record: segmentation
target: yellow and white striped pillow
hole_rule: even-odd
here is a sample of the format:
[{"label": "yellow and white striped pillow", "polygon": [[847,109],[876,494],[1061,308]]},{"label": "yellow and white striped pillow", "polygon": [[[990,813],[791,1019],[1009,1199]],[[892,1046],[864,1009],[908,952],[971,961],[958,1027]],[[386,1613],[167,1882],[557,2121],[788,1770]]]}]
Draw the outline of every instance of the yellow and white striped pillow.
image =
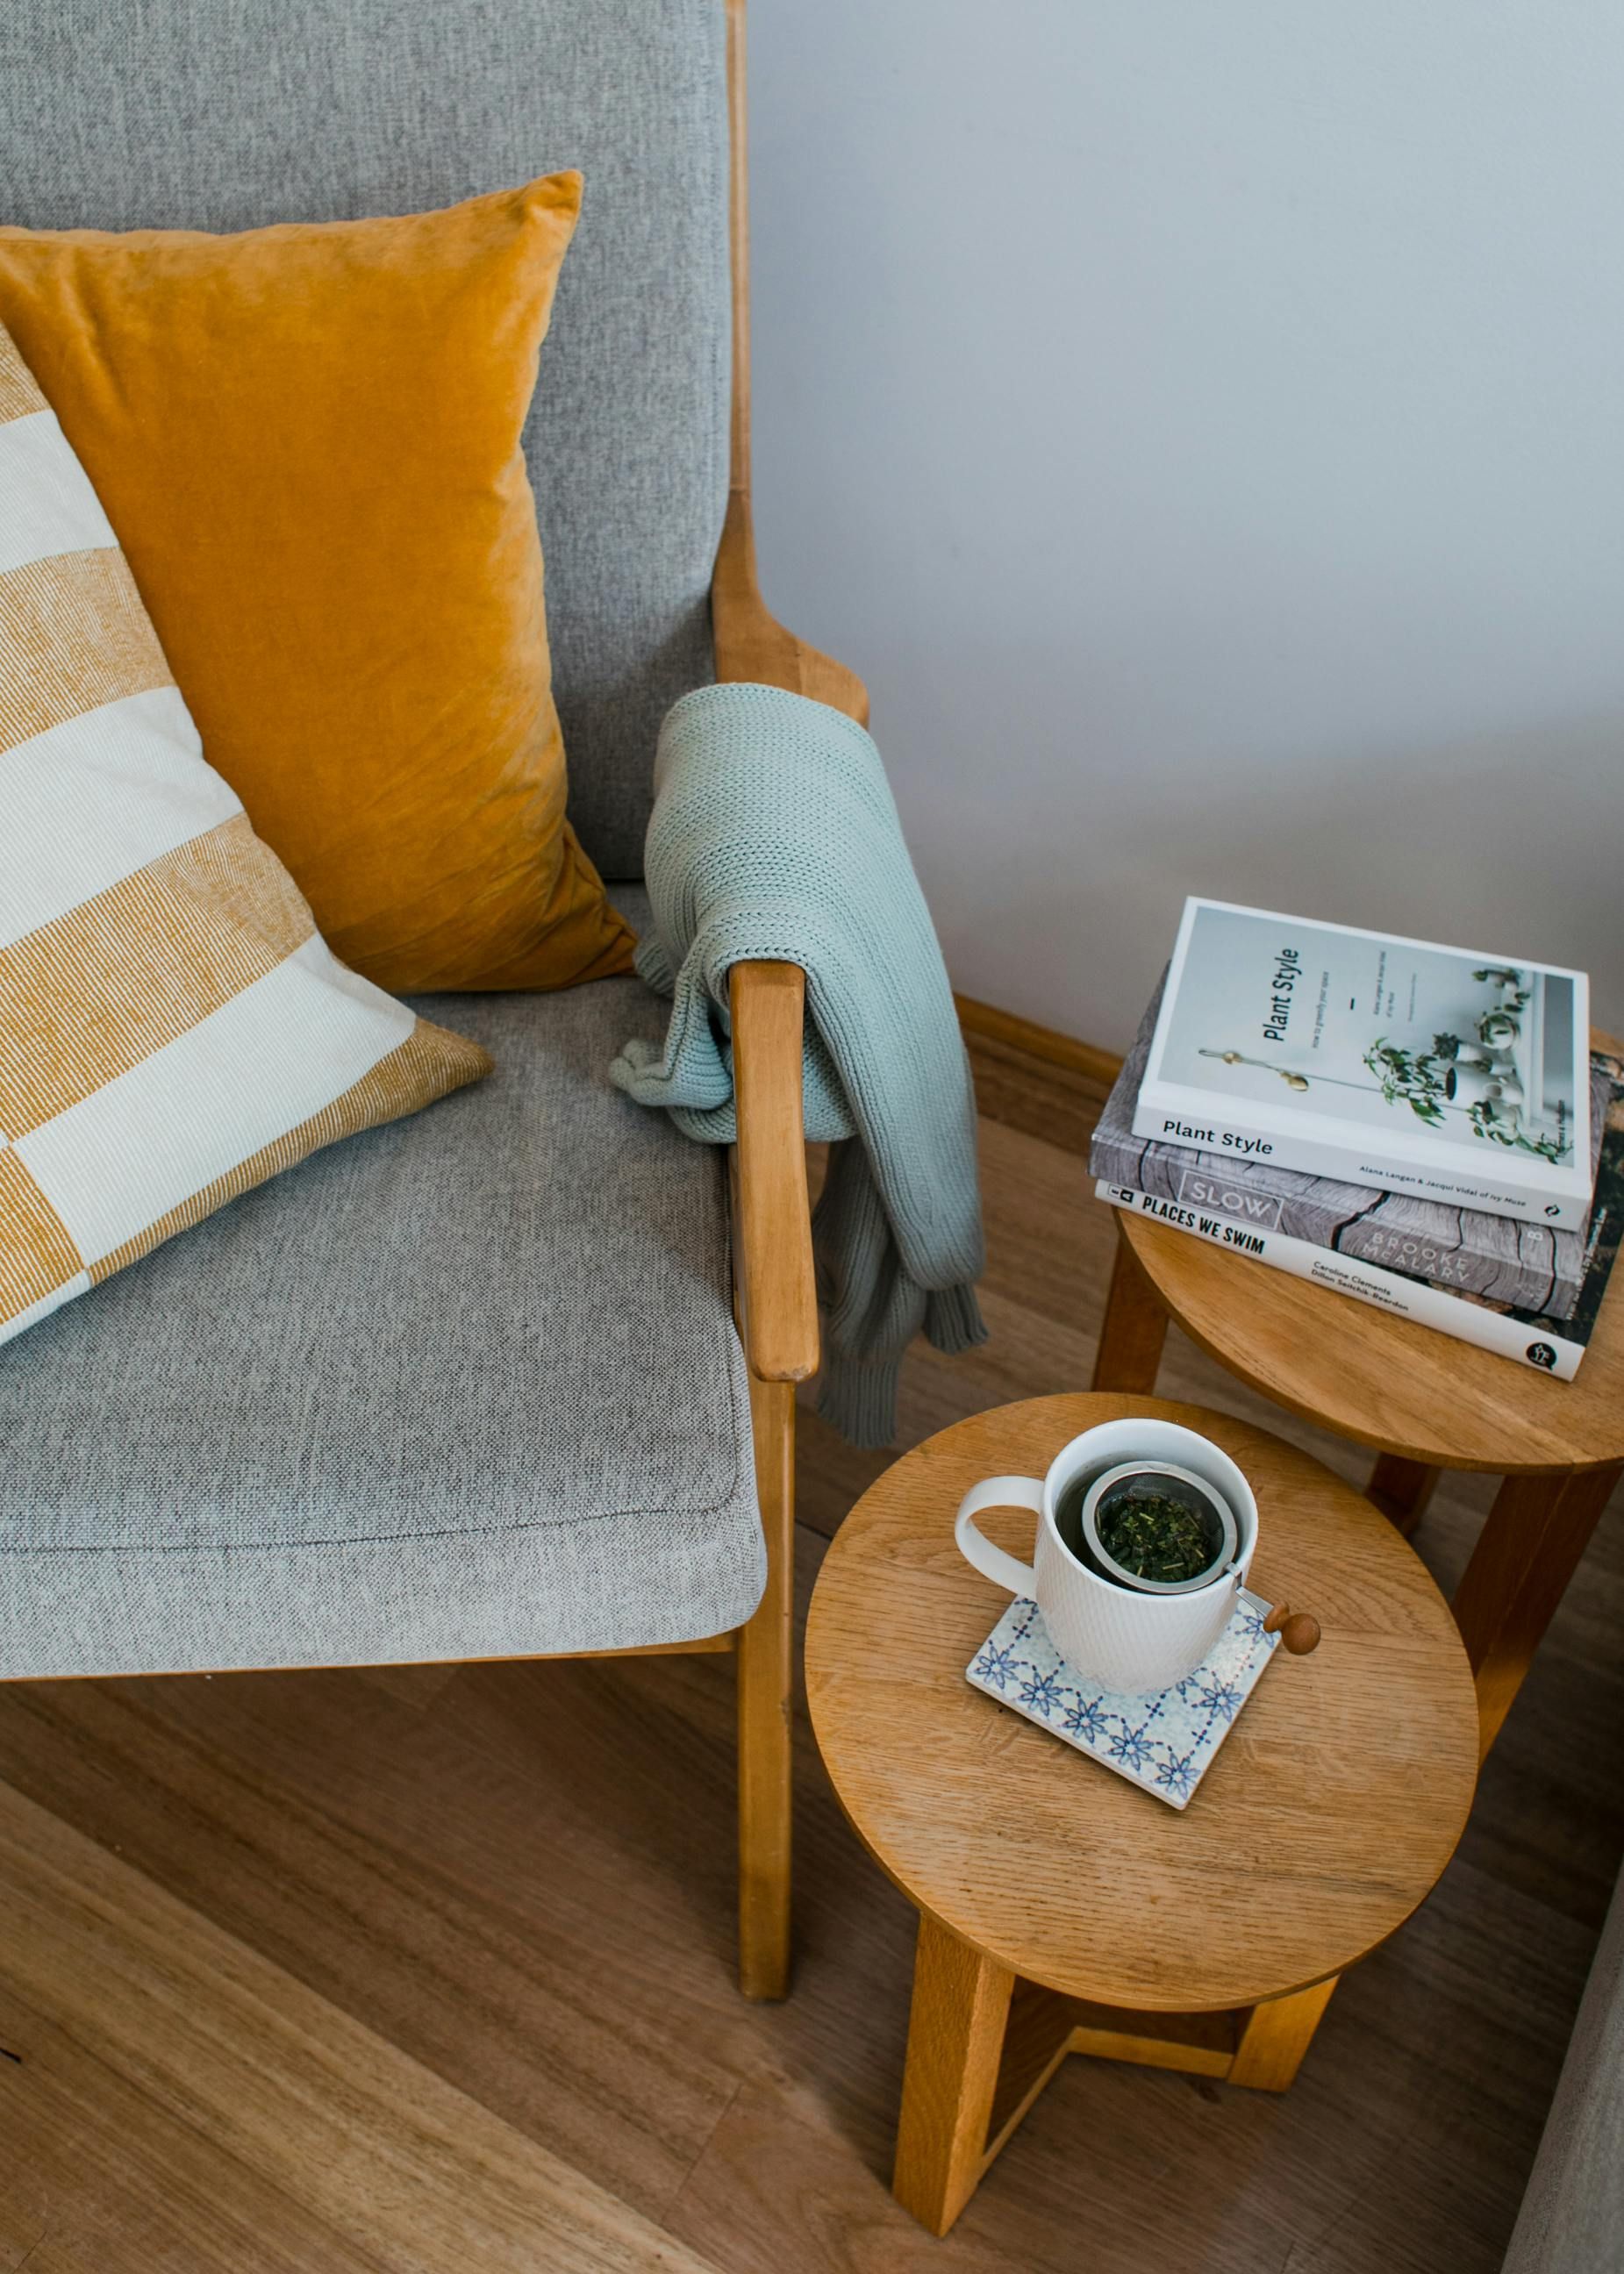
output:
[{"label": "yellow and white striped pillow", "polygon": [[226,1201],[334,1141],[414,1111],[491,1070],[483,1049],[426,1022],[336,961],[316,930],[308,904],[209,764],[99,500],[11,340],[0,328],[0,1342],[9,1338]]}]

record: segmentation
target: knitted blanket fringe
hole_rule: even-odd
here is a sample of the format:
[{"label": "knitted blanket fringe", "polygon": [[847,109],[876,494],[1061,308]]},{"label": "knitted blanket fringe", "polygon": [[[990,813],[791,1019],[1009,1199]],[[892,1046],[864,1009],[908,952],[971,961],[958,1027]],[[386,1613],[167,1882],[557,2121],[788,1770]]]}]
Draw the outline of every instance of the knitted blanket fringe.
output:
[{"label": "knitted blanket fringe", "polygon": [[663,1109],[689,1138],[721,1145],[735,1139],[728,971],[739,960],[791,960],[808,975],[803,1101],[807,1136],[833,1146],[812,1227],[824,1340],[818,1410],[855,1445],[881,1447],[895,1437],[898,1373],[906,1344],[921,1330],[937,1349],[956,1353],[987,1338],[974,1290],[984,1260],[977,1178],[974,1093],[947,975],[874,742],[843,712],[782,689],[748,683],[699,689],[675,704],[661,728],[644,868],[655,927],[636,952],[639,975],[673,1004],[664,1048],[630,1041],[611,1066],[611,1078],[637,1103]]}]

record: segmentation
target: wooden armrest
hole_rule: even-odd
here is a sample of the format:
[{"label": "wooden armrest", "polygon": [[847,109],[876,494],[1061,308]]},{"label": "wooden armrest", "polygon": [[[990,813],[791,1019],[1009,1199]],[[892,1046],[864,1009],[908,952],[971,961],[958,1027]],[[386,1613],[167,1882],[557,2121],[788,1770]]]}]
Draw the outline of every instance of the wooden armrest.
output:
[{"label": "wooden armrest", "polygon": [[759,1380],[793,1382],[817,1371],[819,1342],[802,1109],[802,1039],[805,983],[801,968],[784,961],[735,964],[729,975],[738,1138],[733,1160],[734,1264],[742,1336],[748,1365]]},{"label": "wooden armrest", "polygon": [[737,486],[732,491],[713,574],[711,594],[715,674],[718,682],[746,681],[772,685],[824,702],[867,726],[869,703],[864,683],[848,668],[795,637],[767,609],[758,585],[748,495]]}]

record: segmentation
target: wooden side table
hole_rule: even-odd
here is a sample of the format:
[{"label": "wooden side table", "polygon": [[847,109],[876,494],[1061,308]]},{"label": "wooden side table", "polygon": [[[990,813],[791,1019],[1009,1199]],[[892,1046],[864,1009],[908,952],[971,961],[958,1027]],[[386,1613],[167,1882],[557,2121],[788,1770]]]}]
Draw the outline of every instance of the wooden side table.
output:
[{"label": "wooden side table", "polygon": [[1095,1390],[1154,1392],[1169,1317],[1222,1366],[1268,1398],[1323,1427],[1377,1450],[1369,1497],[1406,1532],[1413,1529],[1442,1469],[1491,1472],[1505,1479],[1455,1596],[1454,1608],[1477,1680],[1482,1755],[1490,1749],[1624,1465],[1624,1289],[1614,1277],[1576,1379],[1566,1383],[1138,1216],[1119,1215],[1119,1245],[1094,1378]]},{"label": "wooden side table", "polygon": [[[1447,1606],[1412,1550],[1372,1504],[1313,1460],[1260,1430],[1199,1408],[1124,1397],[1075,1394],[1013,1404],[949,1427],[903,1457],[859,1501],[830,1547],[812,1600],[805,1654],[812,1724],[840,1802],[872,1854],[921,1914],[893,2190],[928,2228],[944,2233],[1062,2059],[1074,2052],[1200,2074],[1269,2090],[1289,2087],[1341,1971],[1392,1932],[1433,1886],[1463,1830],[1476,1781],[1477,1713],[1466,1656]],[[1205,1432],[1242,1465],[1259,1500],[1259,1542],[1251,1583],[1263,1595],[1314,1611],[1324,1637],[1310,1658],[1275,1655],[1184,1811],[1177,1812],[969,1686],[964,1671],[1007,1601],[955,1549],[952,1520],[965,1490],[992,1473],[1041,1474],[1064,1443],[1097,1421],[1150,1414]],[[1032,1515],[1000,1510],[981,1520],[1016,1553],[1030,1552]]]}]

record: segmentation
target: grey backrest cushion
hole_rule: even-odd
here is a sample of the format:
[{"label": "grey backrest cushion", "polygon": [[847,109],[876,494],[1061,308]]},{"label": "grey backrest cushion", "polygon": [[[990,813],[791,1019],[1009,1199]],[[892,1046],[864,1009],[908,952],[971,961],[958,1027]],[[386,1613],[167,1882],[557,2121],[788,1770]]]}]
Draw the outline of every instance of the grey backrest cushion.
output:
[{"label": "grey backrest cushion", "polygon": [[711,677],[708,585],[726,501],[731,299],[726,245],[727,154],[723,0],[5,0],[0,6],[0,221],[34,227],[244,229],[282,219],[344,218],[425,210],[572,165],[586,177],[583,216],[565,265],[527,442],[545,553],[555,681],[571,773],[571,813],[584,844],[609,877],[640,875],[656,730],[671,700]]}]

